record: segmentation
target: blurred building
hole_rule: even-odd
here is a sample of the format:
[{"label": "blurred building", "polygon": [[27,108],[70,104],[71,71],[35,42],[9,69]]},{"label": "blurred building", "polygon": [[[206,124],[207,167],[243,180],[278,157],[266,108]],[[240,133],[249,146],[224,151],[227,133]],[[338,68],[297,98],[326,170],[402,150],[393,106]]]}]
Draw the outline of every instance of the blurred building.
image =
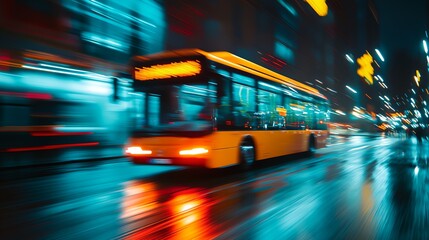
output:
[{"label": "blurred building", "polygon": [[[338,92],[329,92],[328,95],[332,102],[333,108],[337,108],[346,114],[345,116],[333,115],[333,120],[338,119],[342,122],[347,122],[357,124],[364,129],[366,125],[371,125],[371,121],[362,121],[352,114],[354,108],[357,107],[373,117],[380,111],[381,104],[378,96],[386,90],[382,89],[375,78],[371,85],[363,78],[356,73],[360,66],[357,60],[365,53],[370,54],[375,61],[371,64],[374,69],[374,75],[378,74],[382,71],[383,63],[376,54],[375,49],[380,48],[380,29],[378,12],[376,4],[373,0],[368,0],[362,1],[358,0],[345,2],[344,1],[330,0],[328,4],[332,12],[334,19],[333,29],[334,35],[333,39],[335,47],[334,55],[335,63],[334,73],[329,87],[336,90]],[[355,93],[345,87],[349,86],[357,92]]]}]

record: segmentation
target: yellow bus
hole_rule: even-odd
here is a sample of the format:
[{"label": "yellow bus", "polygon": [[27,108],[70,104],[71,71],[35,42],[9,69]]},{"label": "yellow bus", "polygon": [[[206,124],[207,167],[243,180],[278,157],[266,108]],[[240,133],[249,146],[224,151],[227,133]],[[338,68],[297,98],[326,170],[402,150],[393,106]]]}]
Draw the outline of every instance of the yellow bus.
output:
[{"label": "yellow bus", "polygon": [[217,168],[238,165],[246,169],[252,166],[256,161],[291,154],[303,152],[313,153],[316,148],[325,147],[328,134],[327,125],[329,114],[329,105],[326,97],[313,88],[249,61],[227,52],[207,52],[197,49],[185,49],[135,57],[133,63],[134,110],[131,136],[124,151],[135,164],[160,164]]}]

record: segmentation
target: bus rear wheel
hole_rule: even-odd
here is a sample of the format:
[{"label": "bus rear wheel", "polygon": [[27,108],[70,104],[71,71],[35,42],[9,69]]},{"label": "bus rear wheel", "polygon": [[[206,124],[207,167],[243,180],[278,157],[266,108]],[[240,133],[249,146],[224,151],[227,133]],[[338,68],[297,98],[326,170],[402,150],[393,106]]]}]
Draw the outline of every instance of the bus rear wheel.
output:
[{"label": "bus rear wheel", "polygon": [[253,144],[249,142],[245,142],[240,145],[240,169],[244,170],[248,170],[249,169],[254,165],[255,161],[255,148]]},{"label": "bus rear wheel", "polygon": [[314,154],[316,150],[316,140],[314,135],[310,135],[309,141],[308,152],[307,152],[309,156],[315,155]]}]

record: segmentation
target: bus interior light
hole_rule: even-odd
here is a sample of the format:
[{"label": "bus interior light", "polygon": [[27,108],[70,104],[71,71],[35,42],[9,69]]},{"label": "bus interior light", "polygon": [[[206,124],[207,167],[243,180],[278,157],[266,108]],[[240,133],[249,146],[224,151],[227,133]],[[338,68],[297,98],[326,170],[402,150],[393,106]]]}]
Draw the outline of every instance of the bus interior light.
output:
[{"label": "bus interior light", "polygon": [[181,155],[196,155],[208,153],[208,150],[205,148],[194,148],[192,149],[186,150],[182,150],[178,153]]},{"label": "bus interior light", "polygon": [[133,147],[128,147],[125,152],[126,154],[135,155],[148,155],[152,154],[152,151],[150,150],[144,150],[140,147],[136,146],[131,146]]}]

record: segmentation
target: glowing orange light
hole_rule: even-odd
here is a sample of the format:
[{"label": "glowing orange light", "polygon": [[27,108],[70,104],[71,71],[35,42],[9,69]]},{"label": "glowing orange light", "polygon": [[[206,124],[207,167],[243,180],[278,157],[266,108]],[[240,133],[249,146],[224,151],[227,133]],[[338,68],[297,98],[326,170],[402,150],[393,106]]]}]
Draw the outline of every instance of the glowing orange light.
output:
[{"label": "glowing orange light", "polygon": [[373,83],[373,79],[374,69],[371,64],[372,64],[373,60],[372,56],[367,52],[368,53],[363,54],[361,57],[357,59],[357,61],[360,67],[359,68],[357,71],[358,75],[362,77],[366,80],[368,84],[372,85]]},{"label": "glowing orange light", "polygon": [[134,147],[128,147],[125,152],[126,154],[135,155],[148,155],[152,154],[152,151],[150,150],[143,150],[142,148],[137,146],[132,146]]},{"label": "glowing orange light", "polygon": [[135,69],[135,79],[143,81],[146,80],[165,79],[177,77],[184,77],[195,76],[201,72],[201,65],[199,61],[185,61],[181,62],[174,62],[166,64],[154,65],[154,66],[138,68],[137,66]]},{"label": "glowing orange light", "polygon": [[292,107],[300,108],[301,109],[305,109],[305,106],[300,105],[298,104],[290,103],[289,105]]},{"label": "glowing orange light", "polygon": [[306,0],[306,1],[313,9],[319,16],[326,16],[328,13],[328,7],[326,3],[326,0]]},{"label": "glowing orange light", "polygon": [[417,69],[416,71],[416,75],[414,77],[415,81],[417,86],[419,86],[419,84],[421,76],[419,71]]},{"label": "glowing orange light", "polygon": [[125,219],[128,222],[132,222],[141,219],[144,214],[158,207],[159,203],[157,202],[159,193],[154,183],[137,181],[126,182],[124,191],[125,195],[122,204],[122,211],[121,218]]},{"label": "glowing orange light", "polygon": [[277,107],[276,110],[280,116],[286,116],[287,112],[287,110],[283,107]]},{"label": "glowing orange light", "polygon": [[193,148],[195,149],[186,150],[182,150],[178,153],[181,155],[196,155],[208,153],[208,150],[204,148]]}]

